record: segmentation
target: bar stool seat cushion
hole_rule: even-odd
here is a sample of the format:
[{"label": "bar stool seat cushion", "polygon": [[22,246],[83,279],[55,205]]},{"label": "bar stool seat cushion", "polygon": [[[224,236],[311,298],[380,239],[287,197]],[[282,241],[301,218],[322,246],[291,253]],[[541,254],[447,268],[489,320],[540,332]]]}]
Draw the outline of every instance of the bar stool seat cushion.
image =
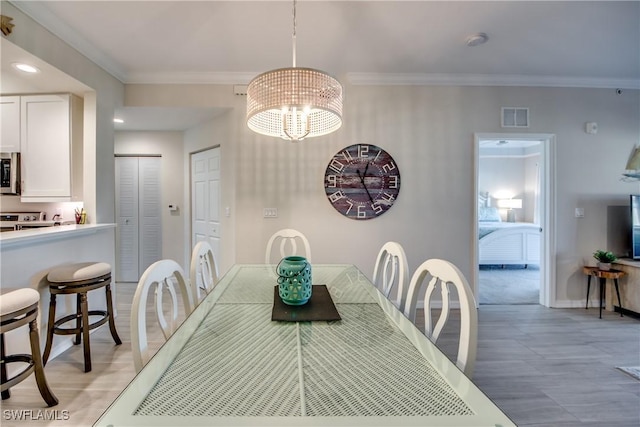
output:
[{"label": "bar stool seat cushion", "polygon": [[61,266],[53,269],[48,273],[47,280],[53,283],[68,283],[88,280],[112,273],[110,264],[102,262],[85,262]]},{"label": "bar stool seat cushion", "polygon": [[40,294],[35,289],[29,288],[24,288],[22,289],[18,289],[1,295],[0,302],[0,316],[4,316],[19,311],[39,302]]}]

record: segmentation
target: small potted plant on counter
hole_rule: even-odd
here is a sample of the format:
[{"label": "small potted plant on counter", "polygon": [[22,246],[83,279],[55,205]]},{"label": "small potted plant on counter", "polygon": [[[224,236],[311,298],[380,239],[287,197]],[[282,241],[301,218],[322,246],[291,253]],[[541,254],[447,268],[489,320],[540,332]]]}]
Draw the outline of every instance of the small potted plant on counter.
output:
[{"label": "small potted plant on counter", "polygon": [[598,250],[593,253],[593,257],[598,261],[598,268],[601,270],[608,271],[611,267],[611,263],[617,261],[617,256],[610,251]]}]

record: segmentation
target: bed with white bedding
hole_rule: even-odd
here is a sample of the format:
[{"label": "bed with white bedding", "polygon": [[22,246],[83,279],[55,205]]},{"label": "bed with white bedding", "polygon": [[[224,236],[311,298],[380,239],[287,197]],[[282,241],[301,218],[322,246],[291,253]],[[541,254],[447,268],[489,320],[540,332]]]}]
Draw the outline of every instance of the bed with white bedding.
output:
[{"label": "bed with white bedding", "polygon": [[536,265],[540,263],[540,255],[541,229],[539,225],[531,223],[490,222],[485,222],[479,221],[479,265],[527,265],[532,264]]},{"label": "bed with white bedding", "polygon": [[519,222],[502,222],[497,208],[487,206],[487,199],[480,198],[478,211],[479,251],[479,265],[536,265],[540,263],[541,228],[539,224]]}]

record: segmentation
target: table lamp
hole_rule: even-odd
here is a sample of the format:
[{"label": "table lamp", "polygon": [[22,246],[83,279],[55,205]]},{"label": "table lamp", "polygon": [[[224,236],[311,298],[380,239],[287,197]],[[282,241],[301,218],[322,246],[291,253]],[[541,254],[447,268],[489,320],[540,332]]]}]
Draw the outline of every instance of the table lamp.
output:
[{"label": "table lamp", "polygon": [[516,199],[510,198],[512,199],[501,199],[497,201],[498,207],[507,209],[507,222],[515,222],[515,213],[513,209],[522,209],[522,199]]}]

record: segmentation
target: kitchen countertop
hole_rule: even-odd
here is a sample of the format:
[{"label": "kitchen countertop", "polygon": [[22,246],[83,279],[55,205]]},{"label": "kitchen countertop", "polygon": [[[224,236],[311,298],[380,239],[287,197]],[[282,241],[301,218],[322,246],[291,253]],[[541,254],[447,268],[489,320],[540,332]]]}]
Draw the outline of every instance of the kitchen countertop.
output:
[{"label": "kitchen countertop", "polygon": [[76,235],[94,233],[102,229],[113,228],[117,227],[115,223],[107,223],[105,224],[99,224],[67,225],[20,230],[4,232],[0,233],[0,249],[4,249],[16,245],[36,243],[40,241],[49,241],[53,239],[60,239],[70,237]]}]

